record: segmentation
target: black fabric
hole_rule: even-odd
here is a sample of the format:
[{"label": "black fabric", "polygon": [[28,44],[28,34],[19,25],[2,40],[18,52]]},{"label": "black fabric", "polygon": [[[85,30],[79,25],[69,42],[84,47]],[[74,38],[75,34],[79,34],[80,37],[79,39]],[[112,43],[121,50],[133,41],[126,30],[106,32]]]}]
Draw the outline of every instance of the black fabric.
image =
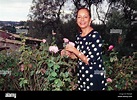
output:
[{"label": "black fabric", "polygon": [[106,90],[107,83],[106,82],[105,70],[103,65],[102,54],[102,40],[101,36],[97,31],[93,30],[89,33],[89,34],[83,37],[82,38],[80,34],[76,36],[76,42],[75,40],[76,47],[78,50],[88,57],[89,61],[89,65],[87,65],[79,59],[78,64],[78,70],[77,74],[78,78],[78,90],[83,91],[91,91]]}]

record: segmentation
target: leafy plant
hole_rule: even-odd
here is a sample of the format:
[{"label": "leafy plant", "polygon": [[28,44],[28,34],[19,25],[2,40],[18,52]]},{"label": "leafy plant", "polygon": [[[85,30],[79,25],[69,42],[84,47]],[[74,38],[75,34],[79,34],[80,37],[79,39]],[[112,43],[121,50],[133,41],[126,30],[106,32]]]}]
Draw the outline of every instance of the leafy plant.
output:
[{"label": "leafy plant", "polygon": [[76,64],[76,63],[73,58],[73,60],[67,57],[63,56],[60,55],[60,51],[56,44],[55,43],[55,37],[53,36],[51,44],[47,43],[45,39],[41,42],[39,47],[35,48],[31,48],[26,45],[25,44],[21,46],[20,51],[21,52],[20,59],[20,63],[21,69],[19,70],[23,73],[22,76],[18,79],[20,80],[19,83],[21,90],[34,90],[53,91],[64,91],[64,90],[68,91],[73,90],[75,83],[71,84],[77,80],[74,77],[75,74],[70,71],[74,71]]},{"label": "leafy plant", "polygon": [[[3,91],[9,90],[24,91],[72,91],[76,89],[77,85],[77,79],[76,72],[77,60],[75,59],[71,59],[66,56],[61,56],[60,53],[61,49],[59,49],[55,41],[55,38],[53,34],[52,41],[53,42],[47,42],[45,38],[38,46],[32,46],[26,45],[26,38],[25,38],[21,35],[22,40],[22,44],[19,50],[15,52],[11,51],[1,51],[0,54],[0,90]],[[108,48],[108,44],[104,44],[103,60],[106,71],[106,75],[108,86],[107,90],[109,91],[116,90],[134,90],[135,85],[134,81],[133,72],[136,65],[135,64],[136,57],[137,53],[135,52],[130,56],[120,56],[120,53],[116,51],[114,46],[112,45],[111,44]],[[65,47],[65,44],[61,44],[64,45]]]},{"label": "leafy plant", "polygon": [[134,90],[135,86],[134,82],[133,73],[135,65],[135,61],[134,60],[135,56],[134,55],[132,56],[123,56],[120,58],[117,56],[120,55],[118,52],[116,52],[114,48],[111,48],[110,50],[110,45],[107,53],[103,55],[104,63],[106,70],[106,75],[108,84],[108,88],[109,92],[111,90]]}]

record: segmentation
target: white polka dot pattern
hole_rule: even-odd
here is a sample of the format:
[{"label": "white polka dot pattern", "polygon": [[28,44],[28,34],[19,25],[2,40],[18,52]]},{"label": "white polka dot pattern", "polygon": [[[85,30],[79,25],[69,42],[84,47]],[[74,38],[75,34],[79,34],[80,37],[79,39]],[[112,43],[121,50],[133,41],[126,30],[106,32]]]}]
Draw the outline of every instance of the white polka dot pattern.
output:
[{"label": "white polka dot pattern", "polygon": [[[89,65],[87,65],[82,61],[79,59],[78,64],[78,70],[79,70],[77,75],[78,77],[78,90],[82,91],[86,91],[101,90],[105,90],[107,85],[106,78],[105,74],[101,71],[104,70],[103,62],[101,54],[102,54],[102,42],[101,37],[97,31],[94,30],[92,31],[87,35],[83,37],[82,37],[79,35],[77,35],[75,43],[76,44],[76,48],[83,54],[87,57],[88,57],[88,59]],[[99,70],[97,71],[101,73],[96,74],[95,75],[94,70]],[[99,82],[101,83],[98,83]]]}]

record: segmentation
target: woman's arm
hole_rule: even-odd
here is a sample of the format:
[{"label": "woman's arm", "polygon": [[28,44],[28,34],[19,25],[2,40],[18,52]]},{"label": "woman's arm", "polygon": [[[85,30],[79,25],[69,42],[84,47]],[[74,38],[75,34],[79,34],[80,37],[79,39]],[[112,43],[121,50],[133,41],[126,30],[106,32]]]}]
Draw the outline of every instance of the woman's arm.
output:
[{"label": "woman's arm", "polygon": [[73,46],[69,44],[67,44],[65,50],[66,50],[73,53],[86,64],[88,64],[88,60],[89,60],[86,56]]},{"label": "woman's arm", "polygon": [[64,49],[61,51],[61,56],[67,56],[71,58],[72,59],[76,59],[77,58],[75,54],[71,52]]}]

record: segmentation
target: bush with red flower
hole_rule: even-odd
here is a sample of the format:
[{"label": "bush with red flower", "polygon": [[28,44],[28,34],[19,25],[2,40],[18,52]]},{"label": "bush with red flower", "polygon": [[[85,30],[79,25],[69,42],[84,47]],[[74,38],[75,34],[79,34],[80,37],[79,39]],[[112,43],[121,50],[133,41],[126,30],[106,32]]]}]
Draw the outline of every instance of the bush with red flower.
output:
[{"label": "bush with red flower", "polygon": [[[9,90],[24,91],[71,91],[76,89],[77,85],[76,83],[77,79],[75,71],[75,68],[77,64],[76,60],[77,62],[76,56],[71,53],[64,50],[58,48],[58,47],[55,43],[55,39],[54,35],[57,35],[54,33],[52,38],[52,42],[48,43],[46,39],[43,39],[39,46],[34,48],[29,46],[25,44],[25,39],[23,36],[22,39],[23,44],[20,48],[19,51],[11,51],[13,52],[6,51],[0,52],[0,69],[1,73],[6,73],[0,75],[0,90],[3,91]],[[119,57],[120,53],[115,50],[115,46],[111,45],[108,45],[104,44],[103,58],[104,64],[106,71],[106,75],[108,86],[107,90],[109,91],[114,90],[134,90],[135,85],[134,83],[133,70],[135,67],[135,61],[137,53],[135,52],[133,55],[129,56],[125,56]],[[61,45],[65,46],[68,43],[73,45],[74,46],[75,44],[66,38],[63,39],[64,43]],[[72,57],[73,59],[68,58],[67,54],[68,55]],[[7,74],[7,72],[9,73],[11,74]]]},{"label": "bush with red flower", "polygon": [[106,68],[106,75],[108,86],[107,90],[109,91],[114,90],[134,90],[135,88],[134,77],[133,73],[135,66],[135,56],[137,53],[135,53],[131,56],[124,56],[120,57],[117,55],[120,55],[119,52],[116,51],[114,46],[112,45],[106,45],[106,47],[108,47],[103,55],[105,70]]},{"label": "bush with red flower", "polygon": [[[61,56],[61,51],[55,43],[55,33],[54,33],[52,38],[52,42],[50,43],[47,42],[46,39],[43,39],[39,46],[35,48],[29,46],[25,44],[25,39],[23,36],[22,39],[23,44],[20,48],[17,55],[16,56],[13,60],[17,59],[16,63],[12,66],[12,69],[10,69],[11,73],[11,76],[2,76],[0,80],[0,81],[2,84],[0,84],[1,90],[8,90],[27,91],[71,91],[75,89],[76,89],[77,83],[76,85],[75,69],[76,63],[75,59],[71,59],[66,56]],[[2,66],[5,67],[7,71],[8,68],[9,70],[9,66],[7,69],[6,66],[7,65]],[[5,63],[6,61],[4,60],[3,62]],[[8,83],[10,80],[10,84]],[[7,79],[8,77],[8,80],[4,80]],[[4,81],[5,83],[3,86],[4,82],[3,84]],[[5,88],[6,87],[4,86],[9,86]],[[11,77],[12,75],[12,79]]]}]

